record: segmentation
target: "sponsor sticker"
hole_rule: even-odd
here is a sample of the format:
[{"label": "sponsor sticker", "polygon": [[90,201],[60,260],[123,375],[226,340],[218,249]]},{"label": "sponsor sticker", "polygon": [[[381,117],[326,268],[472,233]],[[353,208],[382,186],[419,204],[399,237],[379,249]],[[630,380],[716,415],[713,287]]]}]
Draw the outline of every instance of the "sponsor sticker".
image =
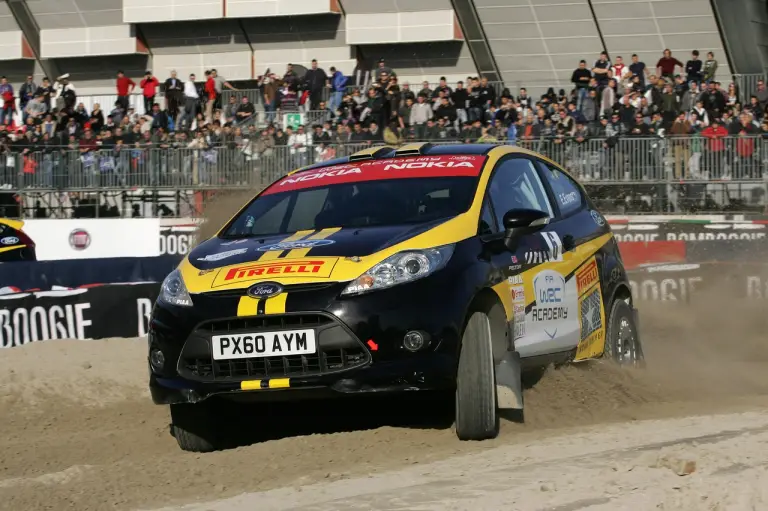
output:
[{"label": "sponsor sticker", "polygon": [[605,224],[605,220],[603,216],[598,212],[594,210],[591,210],[590,213],[592,218],[596,225],[600,226],[604,226]]},{"label": "sponsor sticker", "polygon": [[579,312],[580,334],[581,340],[577,348],[576,359],[579,360],[596,357],[603,353],[605,346],[605,333],[600,286],[598,284],[594,289],[581,299],[579,303]]},{"label": "sponsor sticker", "polygon": [[240,244],[249,241],[248,238],[241,238],[243,239],[238,239],[231,241],[221,243],[221,246],[228,246]]},{"label": "sponsor sticker", "polygon": [[513,340],[517,340],[525,336],[526,330],[525,304],[519,305],[514,305],[514,311],[513,315],[514,321],[513,336]]},{"label": "sponsor sticker", "polygon": [[564,277],[559,273],[553,270],[545,270],[540,272],[534,277],[533,282],[536,304],[531,311],[532,322],[564,320],[568,318],[568,308],[566,304],[566,285]]},{"label": "sponsor sticker", "polygon": [[309,240],[290,241],[267,245],[258,248],[257,251],[261,252],[276,251],[281,251],[299,249],[307,249],[334,244],[335,240],[323,239]]},{"label": "sponsor sticker", "polygon": [[511,285],[518,285],[523,283],[522,277],[523,276],[519,275],[508,276],[508,283]]},{"label": "sponsor sticker", "polygon": [[235,283],[271,278],[279,276],[287,278],[329,278],[338,258],[322,259],[313,258],[311,259],[304,259],[277,261],[271,261],[267,263],[256,263],[246,264],[220,269],[212,284],[212,288]]},{"label": "sponsor sticker", "polygon": [[219,261],[233,256],[243,254],[247,252],[247,249],[236,249],[232,250],[226,251],[218,253],[206,255],[205,257],[197,258],[198,261],[202,261],[209,262]]},{"label": "sponsor sticker", "polygon": [[407,178],[450,177],[478,177],[485,163],[486,157],[482,155],[440,155],[430,156],[391,158],[305,170],[287,176],[265,190],[261,195],[267,195],[286,191],[304,189],[315,187],[366,181]]},{"label": "sponsor sticker", "polygon": [[560,193],[558,196],[561,205],[566,206],[573,203],[578,201],[578,194],[574,191],[567,193]]},{"label": "sponsor sticker", "polygon": [[602,327],[602,323],[600,313],[600,294],[598,289],[594,289],[593,291],[583,298],[580,302],[580,314],[581,338],[584,339],[597,330]]},{"label": "sponsor sticker", "polygon": [[579,296],[583,295],[588,290],[597,282],[599,278],[597,266],[595,258],[593,256],[576,274],[576,279]]},{"label": "sponsor sticker", "polygon": [[510,291],[513,303],[524,303],[526,302],[524,286],[521,285],[517,286],[511,286]]},{"label": "sponsor sticker", "polygon": [[0,240],[0,244],[5,245],[13,245],[18,243],[19,242],[19,238],[13,236],[9,236],[1,239]]}]

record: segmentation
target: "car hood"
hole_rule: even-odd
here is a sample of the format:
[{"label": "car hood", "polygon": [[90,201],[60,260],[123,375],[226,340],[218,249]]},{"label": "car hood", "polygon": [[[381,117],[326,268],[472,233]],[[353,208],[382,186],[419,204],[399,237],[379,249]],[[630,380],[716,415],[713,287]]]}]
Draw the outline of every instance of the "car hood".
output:
[{"label": "car hood", "polygon": [[[408,225],[354,228],[335,228],[255,238],[233,239],[211,238],[192,250],[181,267],[190,292],[246,287],[259,279],[289,283],[316,282],[320,280],[352,280],[371,267],[362,263],[374,264],[383,257],[374,257],[379,253],[423,234],[449,221],[446,218],[416,225]],[[412,248],[428,248],[416,245]]]}]

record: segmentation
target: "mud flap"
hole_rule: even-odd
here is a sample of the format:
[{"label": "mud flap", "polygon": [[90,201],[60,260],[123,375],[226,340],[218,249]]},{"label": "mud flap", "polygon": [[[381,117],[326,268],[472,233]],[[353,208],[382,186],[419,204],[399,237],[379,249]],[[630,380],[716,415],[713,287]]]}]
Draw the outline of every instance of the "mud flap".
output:
[{"label": "mud flap", "polygon": [[638,361],[640,367],[645,367],[646,363],[639,328],[639,312],[636,308],[632,308],[632,317],[634,325],[635,331],[635,342],[637,354]]},{"label": "mud flap", "polygon": [[521,368],[520,356],[518,352],[507,351],[500,362],[495,366],[497,404],[500,409],[512,409],[523,410],[523,401],[522,382],[521,377],[522,373]]}]

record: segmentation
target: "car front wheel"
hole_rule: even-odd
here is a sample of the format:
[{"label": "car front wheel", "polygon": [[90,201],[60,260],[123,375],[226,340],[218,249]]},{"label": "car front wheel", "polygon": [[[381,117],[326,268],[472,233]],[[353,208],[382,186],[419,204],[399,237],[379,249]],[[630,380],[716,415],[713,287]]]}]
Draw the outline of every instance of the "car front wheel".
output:
[{"label": "car front wheel", "polygon": [[215,415],[208,402],[193,404],[170,404],[171,422],[171,431],[181,449],[185,451],[202,453],[215,451],[221,448],[219,444],[217,430],[215,423]]},{"label": "car front wheel", "polygon": [[499,431],[499,419],[497,409],[497,402],[490,322],[488,316],[481,312],[474,312],[468,321],[463,336],[458,366],[455,402],[456,413],[455,426],[457,437],[462,440],[481,440],[495,438]]}]

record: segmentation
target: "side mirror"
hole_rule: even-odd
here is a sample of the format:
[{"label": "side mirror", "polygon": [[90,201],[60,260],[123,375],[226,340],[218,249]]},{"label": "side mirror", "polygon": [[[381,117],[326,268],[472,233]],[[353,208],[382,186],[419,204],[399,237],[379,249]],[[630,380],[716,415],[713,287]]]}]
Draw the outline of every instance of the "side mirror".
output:
[{"label": "side mirror", "polygon": [[543,211],[531,209],[513,209],[504,214],[503,219],[503,224],[505,228],[505,238],[510,239],[516,238],[522,235],[529,234],[537,231],[548,225],[550,218],[548,213]]}]

